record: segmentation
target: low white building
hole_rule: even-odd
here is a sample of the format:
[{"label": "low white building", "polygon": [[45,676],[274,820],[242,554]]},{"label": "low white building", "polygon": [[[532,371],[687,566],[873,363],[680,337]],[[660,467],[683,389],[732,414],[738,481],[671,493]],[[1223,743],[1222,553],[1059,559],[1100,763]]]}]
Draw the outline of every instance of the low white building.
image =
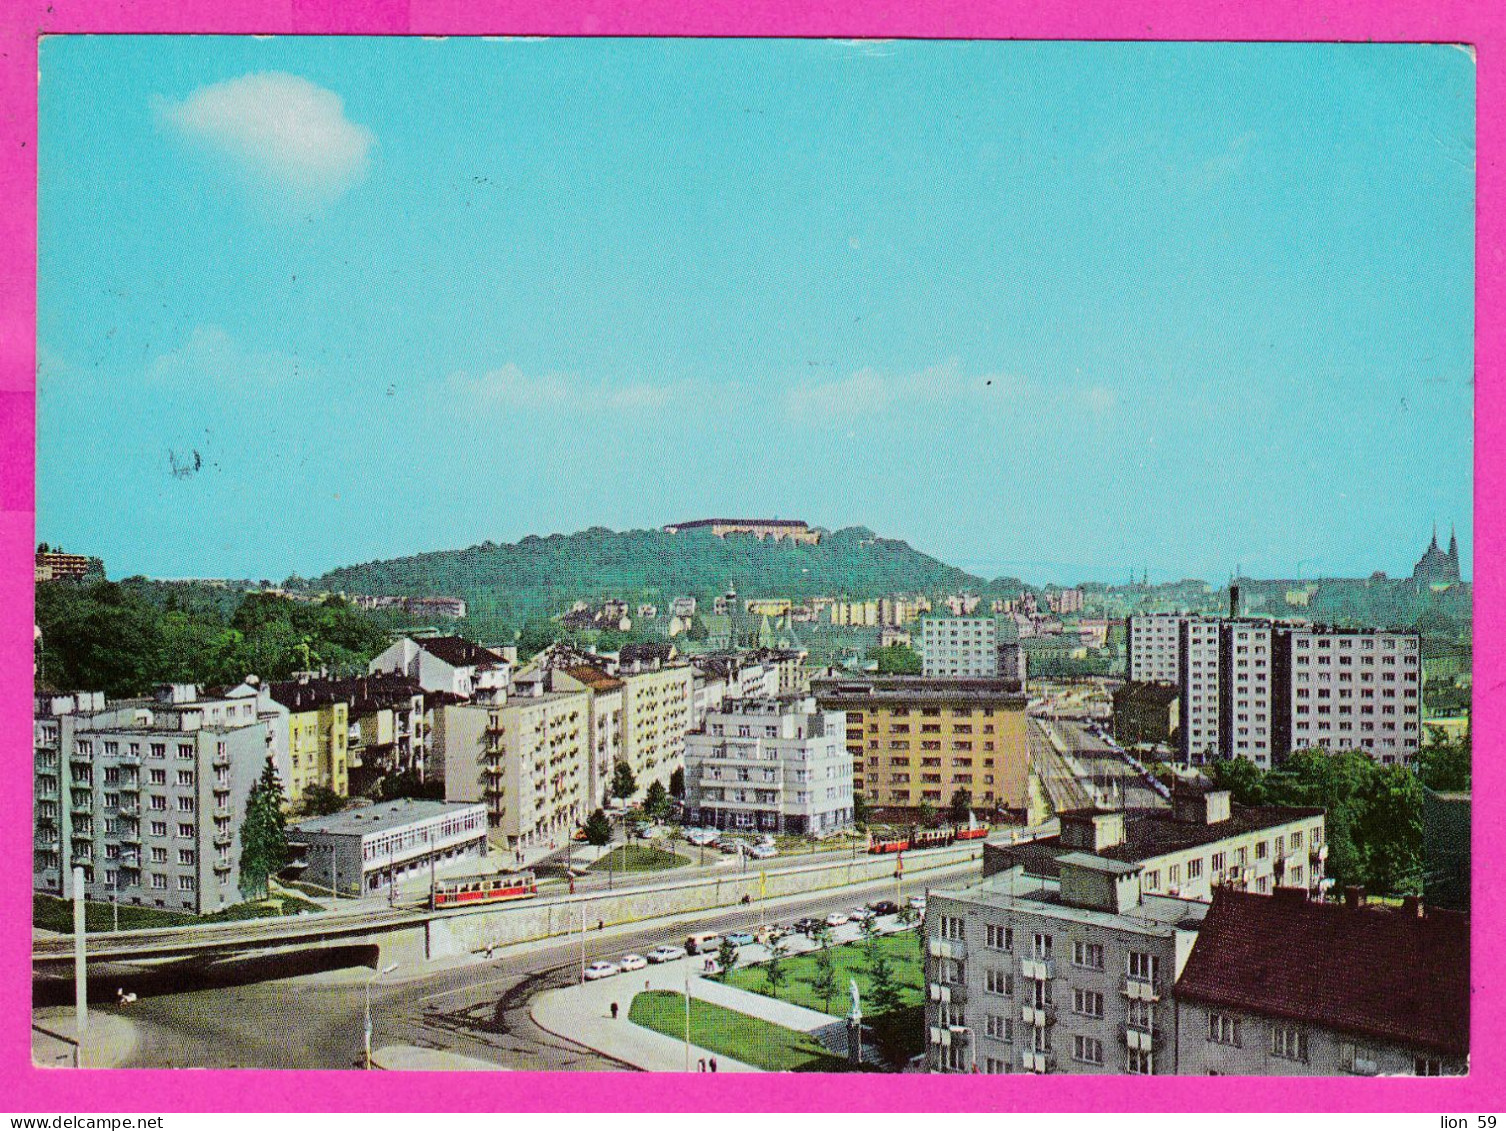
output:
[{"label": "low white building", "polygon": [[845,749],[845,713],[818,710],[813,700],[761,700],[730,700],[708,714],[703,730],[686,735],[685,800],[688,821],[714,827],[818,835],[850,827],[853,817],[852,762]]},{"label": "low white building", "polygon": [[352,809],[289,826],[289,842],[302,846],[303,881],[350,896],[375,895],[410,877],[431,874],[438,876],[462,861],[471,866],[486,856],[488,823],[485,805],[406,799]]},{"label": "low white building", "polygon": [[465,699],[490,700],[505,697],[509,682],[511,664],[502,652],[479,645],[458,636],[402,638],[371,660],[368,669],[370,673],[397,672],[416,680],[425,691],[442,691]]}]

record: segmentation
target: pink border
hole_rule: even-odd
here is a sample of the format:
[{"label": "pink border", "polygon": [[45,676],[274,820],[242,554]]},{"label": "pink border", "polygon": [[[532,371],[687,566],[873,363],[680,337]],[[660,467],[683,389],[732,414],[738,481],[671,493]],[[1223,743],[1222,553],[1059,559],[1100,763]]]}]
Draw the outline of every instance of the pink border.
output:
[{"label": "pink border", "polygon": [[[33,471],[37,34],[51,32],[153,33],[669,35],[1020,38],[1450,41],[1477,45],[1479,188],[1477,259],[1478,353],[1476,562],[1487,563],[1506,550],[1500,513],[1506,409],[1497,380],[1506,345],[1500,307],[1506,292],[1506,210],[1502,197],[1502,74],[1494,69],[1495,48],[1506,50],[1506,8],[1489,0],[1321,0],[1245,5],[1179,0],[1009,0],[984,6],[973,0],[944,0],[910,9],[897,1],[829,0],[817,5],[646,0],[623,7],[587,0],[346,0],[161,0],[148,9],[109,0],[38,0],[0,5],[0,100],[6,109],[0,140],[0,245],[10,250],[0,274],[0,533],[5,565],[0,581],[0,718],[11,737],[0,799],[8,818],[0,827],[9,867],[0,871],[0,906],[28,907],[30,835],[28,735]],[[1000,1110],[1143,1111],[1290,1110],[1479,1112],[1499,1109],[1506,1026],[1501,1023],[1502,974],[1489,945],[1476,945],[1472,1075],[1460,1080],[1270,1081],[1256,1078],[892,1077],[785,1076],[774,1089],[753,1076],[666,1080],[646,1075],[613,1075],[608,1092],[594,1075],[575,1074],[468,1075],[162,1071],[73,1073],[32,1069],[29,1062],[29,983],[17,975],[0,981],[0,1060],[8,1087],[0,1106],[13,1112],[537,1110]],[[1506,900],[1491,867],[1506,842],[1500,800],[1506,770],[1490,756],[1476,756],[1476,940],[1495,940],[1506,919]],[[1493,690],[1506,682],[1506,602],[1492,570],[1477,576],[1477,686]],[[0,927],[0,969],[18,974],[29,965],[29,924],[18,914]],[[1489,752],[1502,731],[1502,703],[1491,694],[1476,703],[1476,750]]]}]

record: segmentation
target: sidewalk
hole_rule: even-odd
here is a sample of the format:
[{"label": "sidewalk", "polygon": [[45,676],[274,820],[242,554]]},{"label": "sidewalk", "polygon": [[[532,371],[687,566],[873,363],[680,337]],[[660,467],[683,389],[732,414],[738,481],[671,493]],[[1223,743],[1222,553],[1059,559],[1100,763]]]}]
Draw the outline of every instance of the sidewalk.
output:
[{"label": "sidewalk", "polygon": [[[119,1014],[93,1006],[88,1014],[88,1031],[81,1050],[81,1068],[115,1068],[128,1060],[137,1047],[139,1036],[136,1026]],[[72,1043],[77,1037],[74,1011],[68,1007],[52,1007],[35,1011],[33,1015],[32,1042],[32,1061],[39,1067],[72,1067],[74,1053]]]},{"label": "sidewalk", "polygon": [[374,1050],[372,1054],[372,1068],[393,1071],[509,1071],[505,1066],[445,1051],[406,1045],[390,1045]]},{"label": "sidewalk", "polygon": [[[530,1011],[534,1021],[545,1030],[648,1072],[686,1072],[686,1043],[632,1023],[627,1019],[632,998],[645,990],[665,990],[685,994],[688,974],[691,996],[711,1001],[704,981],[693,973],[702,958],[696,956],[650,967],[646,969],[547,992],[534,999]],[[692,1072],[699,1061],[716,1057],[719,1072],[756,1072],[760,1069],[691,1044],[689,1055]],[[619,1018],[611,1019],[611,1003],[619,1003]]]}]

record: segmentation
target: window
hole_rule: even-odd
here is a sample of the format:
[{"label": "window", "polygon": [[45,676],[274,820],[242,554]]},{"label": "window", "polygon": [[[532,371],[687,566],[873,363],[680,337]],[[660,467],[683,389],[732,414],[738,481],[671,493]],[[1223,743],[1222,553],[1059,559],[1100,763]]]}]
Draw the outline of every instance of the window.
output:
[{"label": "window", "polygon": [[1104,1010],[1104,999],[1101,992],[1079,989],[1074,989],[1074,1013],[1087,1017],[1102,1018]]},{"label": "window", "polygon": [[985,970],[985,991],[989,993],[1004,996],[1012,996],[1012,973],[998,969],[989,968]]},{"label": "window", "polygon": [[1013,928],[1001,927],[990,924],[986,928],[986,946],[990,948],[1005,951],[1012,951],[1013,945]]},{"label": "window", "polygon": [[1135,981],[1156,983],[1158,974],[1158,960],[1157,956],[1141,952],[1130,952],[1127,956],[1127,976],[1129,980]]},{"label": "window", "polygon": [[1149,1051],[1137,1050],[1128,1050],[1125,1070],[1127,1074],[1154,1074],[1154,1068],[1153,1053]]},{"label": "window", "polygon": [[151,859],[153,863],[166,863],[168,858],[168,849],[161,847],[153,847],[151,850]]},{"label": "window", "polygon": [[1221,1013],[1209,1013],[1209,1023],[1208,1040],[1213,1043],[1240,1046],[1240,1023],[1238,1019]]},{"label": "window", "polygon": [[187,769],[178,771],[177,781],[177,785],[186,787],[193,786],[195,780],[194,771],[190,769]]},{"label": "window", "polygon": [[181,838],[192,838],[194,835],[194,825],[190,823],[180,823],[178,826],[178,836]]},{"label": "window", "polygon": [[150,824],[151,835],[155,837],[164,837],[168,836],[168,824],[164,821],[152,821]]},{"label": "window", "polygon": [[1083,1063],[1102,1065],[1103,1061],[1103,1046],[1101,1040],[1094,1038],[1079,1035],[1074,1037],[1074,1059]]},{"label": "window", "polygon": [[1201,858],[1198,858],[1187,861],[1187,876],[1190,881],[1201,877],[1203,870],[1203,862]]},{"label": "window", "polygon": [[1102,945],[1094,943],[1074,942],[1073,947],[1073,962],[1076,966],[1102,970],[1104,967],[1104,953]]},{"label": "window", "polygon": [[193,865],[195,862],[195,852],[190,849],[180,849],[178,853],[178,863],[181,865]]},{"label": "window", "polygon": [[1308,1058],[1307,1034],[1297,1027],[1284,1025],[1272,1026],[1271,1035],[1271,1054],[1281,1058],[1305,1062]]},{"label": "window", "polygon": [[940,935],[942,939],[959,940],[964,939],[964,922],[961,917],[943,916],[940,920]]},{"label": "window", "polygon": [[1037,933],[1034,937],[1034,955],[1037,960],[1049,960],[1052,956],[1052,935]]},{"label": "window", "polygon": [[162,874],[153,874],[151,877],[151,884],[153,889],[160,890],[164,890],[168,887],[167,876]]},{"label": "window", "polygon": [[1012,1019],[1004,1016],[990,1014],[985,1016],[985,1032],[988,1037],[1005,1042],[1012,1042]]},{"label": "window", "polygon": [[1414,1074],[1418,1076],[1441,1076],[1443,1072],[1443,1063],[1439,1058],[1417,1057],[1414,1061]]},{"label": "window", "polygon": [[1154,1006],[1151,1002],[1140,1000],[1130,1000],[1127,1004],[1127,1027],[1143,1031],[1150,1032],[1154,1030]]},{"label": "window", "polygon": [[1257,842],[1255,846],[1255,855],[1256,859],[1266,859],[1268,855],[1268,843],[1262,840]]},{"label": "window", "polygon": [[178,889],[181,891],[193,891],[195,888],[195,878],[190,875],[179,875]]},{"label": "window", "polygon": [[1007,1061],[991,1057],[985,1057],[985,1074],[1007,1074],[1009,1071],[1009,1065]]},{"label": "window", "polygon": [[153,768],[149,770],[149,783],[155,785],[165,785],[167,780],[165,769]]}]

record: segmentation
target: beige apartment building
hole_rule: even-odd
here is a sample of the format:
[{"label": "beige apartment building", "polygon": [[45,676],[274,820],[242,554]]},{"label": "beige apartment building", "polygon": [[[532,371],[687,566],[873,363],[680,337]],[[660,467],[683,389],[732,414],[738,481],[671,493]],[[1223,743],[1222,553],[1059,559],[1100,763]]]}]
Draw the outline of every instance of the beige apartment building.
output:
[{"label": "beige apartment building", "polygon": [[544,692],[511,696],[503,703],[487,708],[488,725],[483,746],[462,745],[446,752],[446,801],[484,801],[491,827],[513,844],[532,844],[569,838],[594,806],[591,796],[591,697],[586,691]]},{"label": "beige apartment building", "polygon": [[831,678],[812,681],[812,691],[821,709],[846,712],[847,749],[853,760],[853,790],[875,805],[895,808],[944,807],[960,789],[981,809],[1023,810],[1026,806],[1029,755],[1025,713],[1026,701],[1017,681],[994,679],[927,679],[919,677],[875,677],[863,679]]},{"label": "beige apartment building", "polygon": [[630,766],[641,792],[655,779],[668,786],[673,771],[684,767],[685,736],[691,725],[694,695],[694,668],[681,664],[668,664],[634,671],[620,670],[617,676],[622,682],[622,759]]}]

